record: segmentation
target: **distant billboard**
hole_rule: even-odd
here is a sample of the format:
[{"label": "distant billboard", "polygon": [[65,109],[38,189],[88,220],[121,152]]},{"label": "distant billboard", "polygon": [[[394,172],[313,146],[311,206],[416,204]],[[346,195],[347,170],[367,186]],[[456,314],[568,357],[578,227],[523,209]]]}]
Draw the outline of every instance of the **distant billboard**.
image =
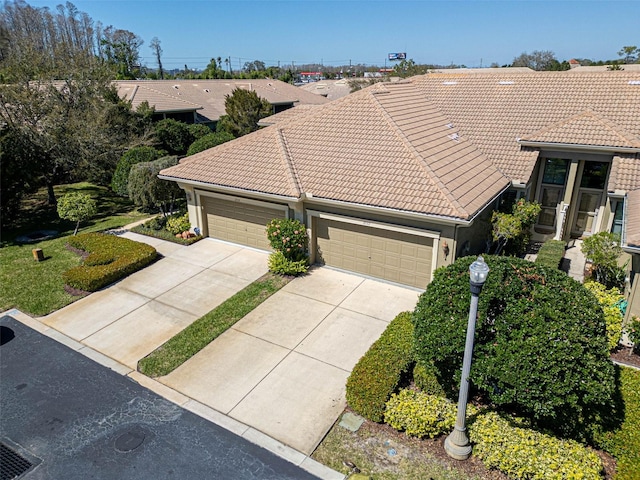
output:
[{"label": "distant billboard", "polygon": [[389,60],[405,60],[406,58],[406,52],[401,52],[403,53],[389,53],[388,56]]}]

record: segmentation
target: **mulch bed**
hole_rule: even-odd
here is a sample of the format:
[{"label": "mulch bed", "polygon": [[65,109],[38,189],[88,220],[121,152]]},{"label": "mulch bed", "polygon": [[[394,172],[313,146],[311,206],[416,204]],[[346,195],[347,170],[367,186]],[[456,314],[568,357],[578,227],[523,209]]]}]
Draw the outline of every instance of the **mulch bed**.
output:
[{"label": "mulch bed", "polygon": [[618,347],[611,355],[611,359],[617,362],[622,364],[640,369],[640,353],[636,348],[636,351],[629,347]]}]

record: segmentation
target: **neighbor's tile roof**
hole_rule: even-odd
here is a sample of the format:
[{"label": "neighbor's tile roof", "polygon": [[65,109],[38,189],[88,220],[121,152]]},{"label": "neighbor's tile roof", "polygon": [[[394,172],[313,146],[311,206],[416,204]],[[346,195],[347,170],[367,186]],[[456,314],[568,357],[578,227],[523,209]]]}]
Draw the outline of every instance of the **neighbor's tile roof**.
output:
[{"label": "neighbor's tile roof", "polygon": [[298,105],[294,107],[284,110],[276,114],[261,119],[258,123],[259,126],[267,126],[275,124],[280,122],[289,121],[294,118],[296,118],[309,112],[317,107],[318,105],[306,104],[304,105]]},{"label": "neighbor's tile roof", "polygon": [[[490,75],[478,74],[441,74],[412,77],[411,82],[439,107],[445,116],[449,118],[460,133],[493,161],[512,180],[528,182],[538,156],[537,150],[521,147],[517,140],[549,130],[548,135],[560,134],[560,125],[565,124],[567,129],[578,125],[570,120],[590,110],[594,115],[581,117],[580,131],[568,131],[579,143],[597,146],[609,146],[614,131],[632,143],[637,143],[640,138],[640,72],[612,71],[591,73],[555,72],[510,73],[506,68],[503,73],[495,72]],[[603,140],[600,132],[604,124],[608,133]],[[558,126],[555,131],[550,128],[554,125]]]},{"label": "neighbor's tile roof", "polygon": [[410,82],[391,84],[380,84],[342,98],[308,113],[187,158],[180,164],[163,171],[166,176],[230,187],[295,197],[303,193],[324,199],[462,219],[469,219],[510,183],[480,151],[451,125],[449,119]]},{"label": "neighbor's tile roof", "polygon": [[[320,105],[330,102],[326,98],[307,92],[287,83],[281,81],[268,79],[242,80],[237,79],[215,80],[205,80],[193,79],[191,80],[121,80],[115,82],[119,95],[131,101],[134,108],[144,101],[148,101],[150,105],[155,106],[157,112],[170,112],[192,110],[189,105],[199,106],[198,114],[206,121],[217,121],[219,117],[225,114],[225,97],[233,92],[237,88],[255,91],[259,97],[264,98],[272,104],[309,104]],[[176,107],[183,106],[182,110]]]},{"label": "neighbor's tile roof", "polygon": [[623,240],[623,245],[635,248],[640,248],[640,188],[627,193],[625,209],[626,216],[625,229],[625,237]]}]

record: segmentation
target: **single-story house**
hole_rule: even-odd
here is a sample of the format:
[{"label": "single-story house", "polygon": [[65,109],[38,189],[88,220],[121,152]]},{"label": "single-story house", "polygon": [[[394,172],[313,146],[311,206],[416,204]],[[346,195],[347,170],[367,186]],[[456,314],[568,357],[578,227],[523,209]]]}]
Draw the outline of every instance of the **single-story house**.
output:
[{"label": "single-story house", "polygon": [[640,73],[608,70],[594,73],[508,71],[495,73],[433,73],[394,83],[380,83],[294,116],[286,116],[265,129],[181,160],[180,164],[161,172],[161,178],[176,181],[186,192],[192,225],[209,236],[264,249],[268,248],[263,227],[273,217],[293,217],[305,222],[311,239],[310,260],[424,289],[435,269],[461,256],[485,251],[490,232],[489,216],[501,200],[523,198],[540,202],[543,208],[534,229],[536,239],[584,237],[603,230],[621,233],[626,250],[640,254],[640,218],[631,221],[640,203]]},{"label": "single-story house", "polygon": [[203,123],[213,127],[220,117],[225,114],[225,98],[237,88],[256,92],[259,97],[267,100],[272,106],[275,114],[298,105],[320,105],[330,102],[326,98],[305,91],[285,82],[269,79],[253,79],[249,80],[233,79],[215,80],[184,79],[180,80],[120,80],[115,82],[119,96],[131,102],[134,109],[144,102],[155,108],[155,115],[158,120],[170,118],[187,123]]}]

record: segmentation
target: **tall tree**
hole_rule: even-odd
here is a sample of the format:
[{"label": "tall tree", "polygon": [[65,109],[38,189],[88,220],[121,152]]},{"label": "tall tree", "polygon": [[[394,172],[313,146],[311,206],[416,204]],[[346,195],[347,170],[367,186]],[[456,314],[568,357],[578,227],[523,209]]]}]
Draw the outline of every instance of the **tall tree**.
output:
[{"label": "tall tree", "polygon": [[51,205],[56,202],[53,186],[71,179],[91,179],[106,183],[123,149],[149,128],[150,115],[140,116],[131,111],[130,104],[120,99],[111,83],[111,73],[96,55],[95,29],[92,20],[85,13],[79,13],[71,3],[58,7],[57,15],[45,8],[34,8],[21,1],[0,6],[0,31],[8,32],[8,41],[3,49],[0,61],[0,120],[15,142],[29,146],[29,151],[37,152],[38,162],[17,158],[23,170],[30,172],[29,178],[38,177],[41,184],[47,186]]},{"label": "tall tree", "polygon": [[550,51],[542,51],[534,50],[531,54],[524,52],[519,56],[514,58],[512,65],[514,67],[528,67],[537,71],[550,70],[554,69],[553,67],[558,65],[559,63],[555,56],[554,52]]},{"label": "tall tree", "polygon": [[623,59],[625,64],[630,64],[634,63],[640,59],[640,48],[634,45],[635,46],[624,46],[618,53]]},{"label": "tall tree", "polygon": [[109,26],[102,33],[102,37],[100,41],[102,48],[101,52],[105,61],[116,73],[118,79],[135,79],[140,71],[140,55],[139,50],[144,42],[139,36],[127,30],[119,29]]},{"label": "tall tree", "polygon": [[164,79],[164,73],[161,58],[163,52],[160,44],[160,40],[155,36],[151,41],[150,46],[156,58],[158,66],[160,79]]},{"label": "tall tree", "polygon": [[217,127],[217,131],[225,131],[232,134],[236,138],[254,131],[258,130],[258,121],[263,118],[272,114],[272,106],[268,101],[259,97],[255,91],[237,88],[233,90],[232,94],[225,97],[225,107],[226,115],[220,117]]}]

